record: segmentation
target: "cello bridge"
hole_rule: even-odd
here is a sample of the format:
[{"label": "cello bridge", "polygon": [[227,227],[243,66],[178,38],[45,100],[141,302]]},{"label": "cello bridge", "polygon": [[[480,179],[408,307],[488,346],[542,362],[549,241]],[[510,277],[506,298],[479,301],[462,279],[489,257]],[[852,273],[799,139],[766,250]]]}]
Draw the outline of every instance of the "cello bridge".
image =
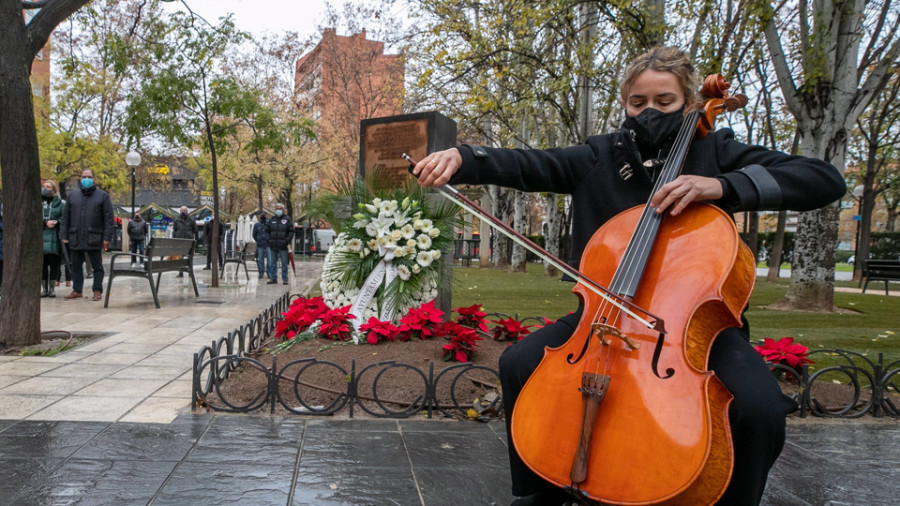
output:
[{"label": "cello bridge", "polygon": [[608,346],[611,342],[610,336],[620,339],[633,350],[640,348],[640,343],[638,343],[615,327],[604,323],[594,323],[592,326],[592,330],[598,333],[598,336],[602,344]]}]

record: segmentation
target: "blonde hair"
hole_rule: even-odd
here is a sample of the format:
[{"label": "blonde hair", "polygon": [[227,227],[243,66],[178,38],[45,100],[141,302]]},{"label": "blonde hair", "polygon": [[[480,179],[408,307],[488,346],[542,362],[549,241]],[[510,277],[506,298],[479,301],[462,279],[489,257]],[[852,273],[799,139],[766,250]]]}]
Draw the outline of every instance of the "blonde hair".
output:
[{"label": "blonde hair", "polygon": [[44,179],[41,185],[43,186],[44,183],[49,183],[53,189],[54,194],[58,194],[59,193],[59,189],[58,185],[55,180],[49,179]]},{"label": "blonde hair", "polygon": [[620,93],[623,104],[626,100],[628,91],[640,74],[647,70],[653,70],[661,72],[668,72],[676,76],[682,88],[684,94],[686,111],[699,102],[699,78],[692,62],[684,52],[677,48],[657,46],[636,57],[626,68],[625,75],[620,87]]}]

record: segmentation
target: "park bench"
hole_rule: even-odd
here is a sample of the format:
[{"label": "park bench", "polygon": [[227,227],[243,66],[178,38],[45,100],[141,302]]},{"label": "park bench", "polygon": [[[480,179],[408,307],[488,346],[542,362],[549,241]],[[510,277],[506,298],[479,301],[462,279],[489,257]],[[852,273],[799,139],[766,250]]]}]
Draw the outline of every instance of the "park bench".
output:
[{"label": "park bench", "polygon": [[885,294],[889,296],[889,281],[900,281],[900,260],[871,259],[863,261],[862,275],[860,279],[860,283],[863,287],[862,291],[864,294],[870,281],[883,281],[885,284]]},{"label": "park bench", "polygon": [[235,275],[239,272],[240,266],[243,265],[248,282],[249,280],[249,275],[247,267],[247,261],[256,259],[257,244],[253,242],[250,242],[234,248],[227,249],[224,255],[223,275],[226,268],[229,263],[237,264],[236,265]]},{"label": "park bench", "polygon": [[[107,308],[110,295],[112,282],[117,277],[125,276],[146,278],[149,282],[155,305],[159,309],[158,289],[161,276],[163,272],[187,272],[190,276],[196,297],[200,297],[193,269],[193,257],[195,241],[190,239],[159,238],[154,236],[147,247],[145,255],[126,253],[117,253],[111,257],[109,278],[104,305]],[[131,269],[131,256],[137,257],[144,266]],[[118,257],[124,257],[124,267],[116,267]],[[153,274],[157,275],[156,282],[153,281]]]}]

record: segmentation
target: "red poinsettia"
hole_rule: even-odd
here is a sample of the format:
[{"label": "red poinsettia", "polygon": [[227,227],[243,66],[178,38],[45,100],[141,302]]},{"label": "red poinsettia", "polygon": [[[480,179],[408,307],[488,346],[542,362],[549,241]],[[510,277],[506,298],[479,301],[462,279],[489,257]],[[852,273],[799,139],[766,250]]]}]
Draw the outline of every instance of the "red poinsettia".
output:
[{"label": "red poinsettia", "polygon": [[459,307],[452,310],[459,314],[459,316],[456,320],[457,323],[464,326],[480,330],[486,333],[488,332],[485,318],[487,313],[482,310],[481,303],[466,307]]},{"label": "red poinsettia", "polygon": [[343,307],[330,310],[323,314],[320,318],[321,324],[317,332],[319,336],[332,340],[344,341],[350,339],[352,326],[349,322],[351,319],[355,319],[355,315],[349,313],[352,306],[348,305]]},{"label": "red poinsettia", "polygon": [[281,337],[287,339],[291,339],[297,334],[307,329],[325,313],[329,310],[322,297],[316,297],[308,299],[300,297],[293,301],[287,312],[282,313],[283,319],[276,323],[276,337]]},{"label": "red poinsettia", "polygon": [[495,322],[496,324],[492,330],[494,340],[502,341],[506,340],[516,342],[520,340],[531,332],[529,329],[530,325],[523,325],[518,321],[512,318],[507,319],[502,319]]},{"label": "red poinsettia", "polygon": [[813,363],[813,361],[807,358],[808,352],[808,348],[795,342],[792,337],[784,337],[777,340],[770,338],[765,338],[763,344],[755,347],[756,351],[768,362],[776,364],[782,364],[799,370],[802,364],[807,363]]},{"label": "red poinsettia", "polygon": [[411,308],[408,312],[401,320],[399,328],[398,338],[402,341],[409,341],[412,337],[417,337],[423,340],[431,337],[435,334],[435,330],[442,322],[443,312],[434,307],[433,299],[417,308]]},{"label": "red poinsettia", "polygon": [[388,340],[395,341],[400,329],[389,321],[381,321],[374,316],[369,319],[367,323],[361,325],[359,329],[363,334],[368,343],[374,345],[381,341]]},{"label": "red poinsettia", "polygon": [[477,346],[476,340],[484,340],[476,334],[475,329],[455,322],[444,322],[437,331],[438,334],[449,339],[450,343],[443,346],[443,360],[448,361],[453,360],[465,363],[472,357],[476,350]]}]

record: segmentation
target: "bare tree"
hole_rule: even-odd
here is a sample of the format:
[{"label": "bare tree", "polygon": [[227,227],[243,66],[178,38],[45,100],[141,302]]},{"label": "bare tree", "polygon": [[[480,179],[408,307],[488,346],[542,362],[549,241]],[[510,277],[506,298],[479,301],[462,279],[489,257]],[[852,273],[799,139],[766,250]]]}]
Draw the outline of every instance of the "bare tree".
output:
[{"label": "bare tree", "polygon": [[[765,36],[786,104],[796,119],[802,155],[824,159],[843,172],[847,148],[847,139],[857,119],[887,81],[889,68],[896,63],[900,47],[900,19],[891,0],[872,1],[850,0],[831,2],[813,2],[798,0],[775,9],[767,4],[764,15],[768,21],[765,27]],[[802,213],[799,221],[792,264],[792,278],[787,294],[780,304],[784,307],[831,311],[833,307],[833,288],[835,253],[837,242],[838,206],[834,204],[823,209]],[[782,41],[796,41],[791,50],[786,51]]]}]

